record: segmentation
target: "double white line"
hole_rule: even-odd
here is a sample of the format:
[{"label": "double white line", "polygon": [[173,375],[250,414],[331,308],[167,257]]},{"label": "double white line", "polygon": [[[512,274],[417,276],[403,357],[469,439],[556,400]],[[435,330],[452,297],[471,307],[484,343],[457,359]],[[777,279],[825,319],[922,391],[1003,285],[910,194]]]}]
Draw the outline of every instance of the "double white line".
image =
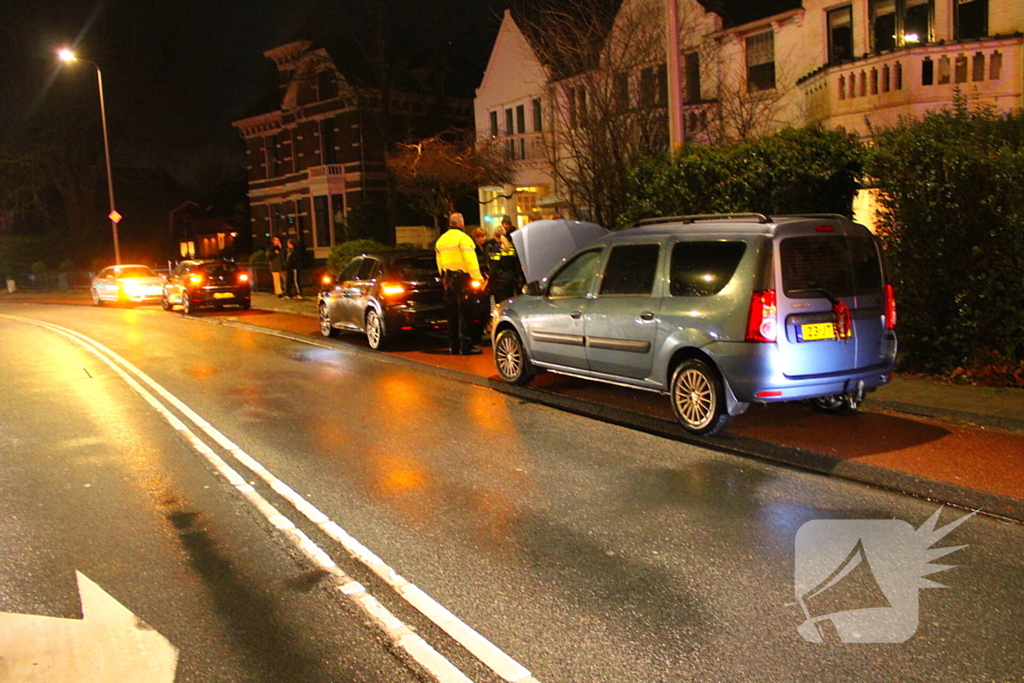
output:
[{"label": "double white line", "polygon": [[17,316],[0,315],[7,319],[39,326],[57,333],[90,352],[107,365],[145,400],[302,554],[320,569],[330,574],[337,589],[359,609],[433,679],[441,683],[473,683],[459,669],[387,609],[357,581],[346,575],[324,550],[262,496],[231,466],[167,407],[171,406],[233,458],[261,479],[305,517],[393,589],[410,604],[501,678],[511,683],[539,683],[529,671],[415,585],[407,581],[370,550],[263,466],[180,400],[126,359],[94,340],[73,330],[50,323]]}]

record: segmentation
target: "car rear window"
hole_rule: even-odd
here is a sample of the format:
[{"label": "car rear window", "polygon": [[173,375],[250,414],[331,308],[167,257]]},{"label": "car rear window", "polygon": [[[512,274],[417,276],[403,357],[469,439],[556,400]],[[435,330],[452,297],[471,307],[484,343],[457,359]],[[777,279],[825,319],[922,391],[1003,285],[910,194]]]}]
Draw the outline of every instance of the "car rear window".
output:
[{"label": "car rear window", "polygon": [[670,275],[670,295],[675,296],[711,296],[721,291],[732,278],[745,252],[747,245],[742,241],[709,241],[705,242],[680,242],[673,246]]},{"label": "car rear window", "polygon": [[615,246],[611,251],[599,294],[606,295],[634,295],[649,296],[652,291],[657,268],[660,245],[655,244]]},{"label": "car rear window", "polygon": [[219,263],[210,263],[208,264],[203,264],[201,267],[204,272],[211,276],[225,276],[230,275],[236,272],[237,266],[233,264]]},{"label": "car rear window", "polygon": [[431,255],[422,255],[424,256],[404,257],[393,259],[389,269],[394,276],[404,281],[415,282],[434,279],[438,274],[436,259]]},{"label": "car rear window", "polygon": [[817,235],[783,239],[780,246],[784,290],[787,296],[793,298],[821,298],[823,290],[837,298],[853,296],[853,280],[849,259],[847,239],[841,235]]}]

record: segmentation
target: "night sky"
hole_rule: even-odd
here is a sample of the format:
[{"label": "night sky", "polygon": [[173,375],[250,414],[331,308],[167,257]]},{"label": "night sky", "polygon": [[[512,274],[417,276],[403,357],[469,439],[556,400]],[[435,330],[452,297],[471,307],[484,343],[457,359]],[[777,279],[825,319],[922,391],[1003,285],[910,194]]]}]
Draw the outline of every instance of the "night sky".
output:
[{"label": "night sky", "polygon": [[262,52],[292,40],[340,36],[364,43],[381,30],[395,43],[416,52],[445,49],[455,85],[468,97],[480,80],[505,4],[502,0],[349,0],[329,2],[322,0],[159,0],[155,2],[120,0],[81,2],[74,0],[4,0],[0,20],[0,143],[27,133],[35,119],[47,114],[46,101],[54,89],[71,87],[77,78],[80,92],[95,91],[95,71],[88,64],[61,65],[54,55],[58,48],[71,45],[80,57],[97,62],[102,67],[114,166],[165,167],[188,188],[212,182],[240,163],[238,137],[230,121],[252,114],[276,84],[276,69]]}]

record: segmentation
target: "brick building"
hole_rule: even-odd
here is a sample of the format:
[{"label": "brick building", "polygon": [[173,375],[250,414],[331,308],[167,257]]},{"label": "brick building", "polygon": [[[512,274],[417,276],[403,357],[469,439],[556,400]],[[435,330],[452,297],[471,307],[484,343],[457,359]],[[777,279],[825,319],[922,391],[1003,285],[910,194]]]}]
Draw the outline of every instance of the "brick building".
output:
[{"label": "brick building", "polygon": [[309,41],[294,41],[263,53],[275,62],[279,74],[280,104],[276,109],[233,122],[245,139],[252,229],[256,247],[264,245],[270,236],[299,239],[315,258],[325,258],[334,244],[351,238],[370,237],[388,243],[394,240],[394,214],[379,216],[381,227],[376,234],[353,234],[349,220],[354,208],[371,206],[382,214],[392,206],[386,164],[386,152],[395,143],[421,139],[447,128],[471,126],[472,102],[445,97],[429,75],[392,80],[389,88],[381,88],[374,68],[346,44],[315,44]]}]

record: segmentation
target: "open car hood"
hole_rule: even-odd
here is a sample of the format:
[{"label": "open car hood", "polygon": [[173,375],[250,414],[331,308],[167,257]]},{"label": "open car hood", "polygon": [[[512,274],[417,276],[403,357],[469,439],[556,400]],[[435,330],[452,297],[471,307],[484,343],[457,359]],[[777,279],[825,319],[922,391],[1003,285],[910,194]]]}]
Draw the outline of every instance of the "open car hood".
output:
[{"label": "open car hood", "polygon": [[560,219],[535,221],[514,232],[511,237],[524,272],[527,282],[539,281],[546,277],[563,260],[581,248],[607,235],[609,231],[601,226],[593,223]]}]

